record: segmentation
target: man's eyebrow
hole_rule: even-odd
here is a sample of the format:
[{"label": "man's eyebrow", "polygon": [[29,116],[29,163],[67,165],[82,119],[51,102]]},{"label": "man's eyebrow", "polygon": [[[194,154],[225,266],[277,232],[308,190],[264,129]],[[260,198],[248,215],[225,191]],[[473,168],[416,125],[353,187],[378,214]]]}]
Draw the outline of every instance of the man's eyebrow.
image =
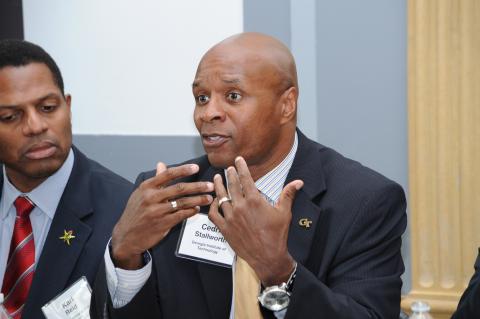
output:
[{"label": "man's eyebrow", "polygon": [[[33,104],[38,104],[46,100],[53,98],[58,99],[60,98],[58,94],[54,93],[50,93],[37,99],[33,101]],[[0,105],[0,108],[7,108],[9,109],[18,108],[21,106],[19,105]]]},{"label": "man's eyebrow", "polygon": [[35,104],[37,104],[45,100],[52,98],[58,99],[61,97],[58,94],[54,93],[50,93],[42,97],[37,99]]},{"label": "man's eyebrow", "polygon": [[222,79],[222,82],[229,84],[236,84],[240,83],[240,79]]},{"label": "man's eyebrow", "polygon": [[[222,83],[223,82],[227,84],[237,84],[241,82],[240,79],[235,78],[233,79],[222,79]],[[200,80],[196,81],[195,80],[192,84],[192,88],[195,88],[200,86]]]}]

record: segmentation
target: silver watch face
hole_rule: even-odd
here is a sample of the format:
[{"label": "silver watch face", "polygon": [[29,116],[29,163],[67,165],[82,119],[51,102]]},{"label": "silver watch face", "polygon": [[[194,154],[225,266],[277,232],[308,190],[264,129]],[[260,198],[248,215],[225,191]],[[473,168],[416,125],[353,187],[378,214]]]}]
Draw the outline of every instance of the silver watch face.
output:
[{"label": "silver watch face", "polygon": [[289,294],[284,287],[273,286],[265,289],[260,296],[259,300],[263,307],[273,311],[279,311],[284,309],[288,306],[290,299]]}]

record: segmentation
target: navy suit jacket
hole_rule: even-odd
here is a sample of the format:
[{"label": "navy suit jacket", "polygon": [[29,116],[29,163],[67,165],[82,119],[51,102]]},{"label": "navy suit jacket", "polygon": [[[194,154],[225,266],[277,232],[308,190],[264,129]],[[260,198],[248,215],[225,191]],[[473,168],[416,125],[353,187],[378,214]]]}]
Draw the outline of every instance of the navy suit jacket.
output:
[{"label": "navy suit jacket", "polygon": [[[72,171],[56,211],[41,254],[37,264],[31,288],[22,315],[22,319],[45,319],[41,307],[82,276],[86,276],[91,286],[103,258],[104,252],[114,226],[121,214],[133,188],[132,184],[94,161],[89,159],[77,149],[73,147],[75,158]],[[72,230],[75,237],[69,246],[58,238],[63,235],[64,230]],[[0,193],[3,185],[3,176],[0,174]]]},{"label": "navy suit jacket", "polygon": [[[406,227],[406,206],[404,192],[399,185],[326,147],[311,141],[298,131],[299,145],[294,161],[287,178],[286,183],[296,179],[304,180],[304,186],[296,195],[292,210],[293,216],[289,231],[288,250],[298,263],[298,267],[292,295],[286,318],[398,318],[400,311],[401,276],[404,267],[400,251],[402,235]],[[174,255],[181,228],[179,224],[158,244],[152,249],[153,271],[148,281],[130,303],[120,309],[113,309],[107,287],[104,266],[100,268],[91,305],[91,318],[101,318],[106,301],[110,319],[127,318],[228,318],[231,306],[232,288],[232,278],[231,269],[179,258]],[[212,181],[214,174],[224,172],[211,166],[206,156],[188,162],[199,164],[200,170],[197,175],[184,181],[205,180]],[[301,227],[298,221],[305,217],[313,222],[310,228]],[[152,171],[140,175],[137,183],[156,174]],[[272,313],[262,308],[264,318],[274,318]]]},{"label": "navy suit jacket", "polygon": [[453,314],[452,319],[473,319],[480,318],[480,248],[479,250],[479,255],[476,260],[474,267],[475,268],[475,272],[467,288],[463,294],[461,298],[457,309],[455,313]]}]

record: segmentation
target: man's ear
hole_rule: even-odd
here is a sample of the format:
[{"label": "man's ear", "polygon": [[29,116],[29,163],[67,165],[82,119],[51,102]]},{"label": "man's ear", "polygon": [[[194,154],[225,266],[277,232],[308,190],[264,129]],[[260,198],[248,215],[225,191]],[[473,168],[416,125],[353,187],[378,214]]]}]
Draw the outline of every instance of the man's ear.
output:
[{"label": "man's ear", "polygon": [[291,120],[296,118],[297,108],[298,91],[296,87],[292,86],[283,93],[281,98],[282,100],[282,110],[281,108],[282,116],[282,120],[281,124],[283,124],[291,121]]},{"label": "man's ear", "polygon": [[66,102],[67,108],[69,109],[70,115],[71,113],[71,102],[72,98],[70,94],[65,94],[64,98]]}]

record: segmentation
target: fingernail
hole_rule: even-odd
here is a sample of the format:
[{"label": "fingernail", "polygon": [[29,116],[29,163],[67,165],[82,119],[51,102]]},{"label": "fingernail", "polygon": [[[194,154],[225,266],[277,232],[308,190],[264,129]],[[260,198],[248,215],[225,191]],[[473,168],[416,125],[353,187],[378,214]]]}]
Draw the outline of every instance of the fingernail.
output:
[{"label": "fingernail", "polygon": [[213,197],[211,195],[207,195],[208,202],[211,203],[213,202]]},{"label": "fingernail", "polygon": [[235,162],[239,161],[239,160],[243,158],[241,156],[237,156],[235,159]]},{"label": "fingernail", "polygon": [[299,181],[299,182],[295,184],[295,187],[297,191],[301,189],[302,188],[304,183],[302,182],[304,181]]},{"label": "fingernail", "polygon": [[210,182],[208,182],[207,181],[206,186],[207,191],[213,191],[214,189],[214,184]]},{"label": "fingernail", "polygon": [[195,209],[197,213],[200,212],[200,207],[199,206],[195,206]]},{"label": "fingernail", "polygon": [[192,173],[194,173],[198,172],[199,168],[199,166],[195,164],[191,164],[193,165],[190,165],[190,169]]}]

